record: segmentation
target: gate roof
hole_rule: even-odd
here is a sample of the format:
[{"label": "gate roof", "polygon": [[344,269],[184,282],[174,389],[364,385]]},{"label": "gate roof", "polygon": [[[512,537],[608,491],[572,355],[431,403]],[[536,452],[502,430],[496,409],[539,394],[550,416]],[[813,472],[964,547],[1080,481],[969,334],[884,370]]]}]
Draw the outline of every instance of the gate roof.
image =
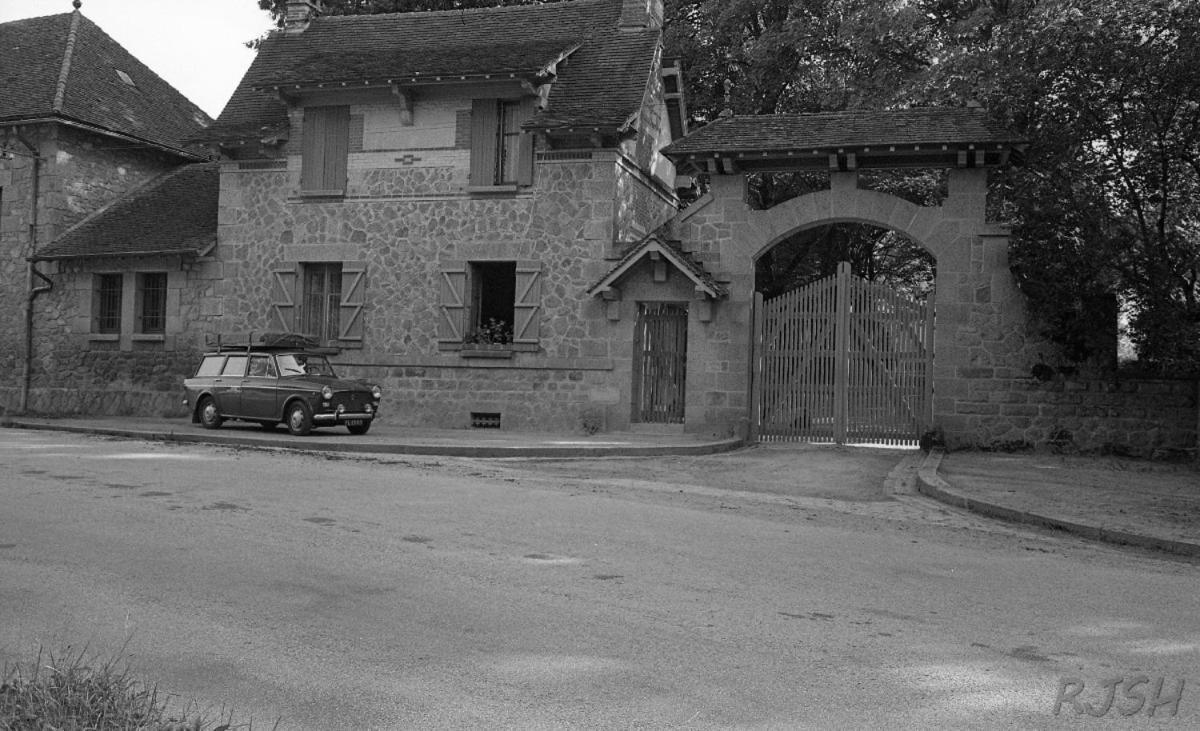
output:
[{"label": "gate roof", "polygon": [[722,117],[664,148],[663,153],[682,169],[705,172],[732,173],[805,168],[838,169],[916,167],[981,167],[1005,164],[1012,152],[1024,149],[1023,139],[998,127],[981,108],[930,108],[884,111],[861,111],[809,114],[738,116]]}]

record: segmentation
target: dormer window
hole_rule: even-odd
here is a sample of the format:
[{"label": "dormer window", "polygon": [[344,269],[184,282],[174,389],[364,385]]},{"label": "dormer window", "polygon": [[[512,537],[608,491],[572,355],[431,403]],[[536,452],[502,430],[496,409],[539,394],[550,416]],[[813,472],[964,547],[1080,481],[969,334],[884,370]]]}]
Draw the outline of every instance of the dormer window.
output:
[{"label": "dormer window", "polygon": [[305,196],[320,196],[337,197],[344,196],[347,178],[347,161],[349,145],[349,106],[315,106],[305,108],[302,147],[301,194]]},{"label": "dormer window", "polygon": [[501,100],[491,99],[476,99],[472,105],[470,183],[471,189],[476,192],[486,192],[498,190],[514,190],[519,186],[533,185],[533,134],[523,132],[520,125],[534,114],[534,99]]}]

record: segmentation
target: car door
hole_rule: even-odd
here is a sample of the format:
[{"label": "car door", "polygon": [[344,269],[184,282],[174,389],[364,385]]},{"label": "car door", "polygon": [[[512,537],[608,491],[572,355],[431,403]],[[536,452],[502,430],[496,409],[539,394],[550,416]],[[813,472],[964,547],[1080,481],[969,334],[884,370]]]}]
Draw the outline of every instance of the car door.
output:
[{"label": "car door", "polygon": [[277,396],[279,385],[279,375],[274,356],[267,354],[252,354],[249,359],[247,373],[242,383],[240,398],[239,415],[251,419],[271,420],[280,418]]},{"label": "car door", "polygon": [[240,394],[245,377],[248,358],[246,355],[230,355],[227,359],[221,372],[213,381],[212,393],[217,405],[218,413],[224,416],[232,416],[237,415],[240,408]]}]

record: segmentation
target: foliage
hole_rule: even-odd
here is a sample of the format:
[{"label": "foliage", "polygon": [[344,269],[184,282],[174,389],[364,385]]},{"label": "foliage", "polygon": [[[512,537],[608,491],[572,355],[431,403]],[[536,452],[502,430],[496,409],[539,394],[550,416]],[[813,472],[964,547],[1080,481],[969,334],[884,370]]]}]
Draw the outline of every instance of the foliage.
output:
[{"label": "foliage", "polygon": [[[510,0],[506,2],[495,0],[324,0],[324,12],[328,15],[362,15],[380,13],[395,13],[429,11],[461,10],[502,5],[520,5],[541,4],[558,0]],[[286,13],[287,0],[257,0],[260,8],[268,12],[273,20],[281,27]]]},{"label": "foliage", "polygon": [[74,651],[70,647],[62,654],[40,650],[32,663],[7,665],[0,677],[0,728],[18,731],[40,729],[66,729],[70,728],[172,731],[226,731],[235,727],[228,722],[213,725],[199,715],[188,712],[179,717],[167,713],[167,698],[159,696],[156,687],[148,688],[134,678],[122,660],[88,657],[86,650]]},{"label": "foliage", "polygon": [[[1131,313],[1129,328],[1143,365],[1161,372],[1195,371],[1200,365],[1200,3],[1175,0],[1089,2],[1085,0],[974,0],[966,3],[932,2],[947,60],[928,78],[924,99],[945,104],[980,95],[1000,121],[1029,139],[1025,165],[1003,172],[1001,181],[1015,228],[1010,260],[1033,310],[1053,337],[1077,360],[1093,354],[1097,346],[1097,307],[1117,295]],[[1100,327],[1113,328],[1113,320],[1106,316]]]},{"label": "foliage", "polygon": [[465,342],[472,344],[509,344],[512,340],[512,328],[507,322],[490,317],[486,322],[481,324],[471,333],[467,337]]}]

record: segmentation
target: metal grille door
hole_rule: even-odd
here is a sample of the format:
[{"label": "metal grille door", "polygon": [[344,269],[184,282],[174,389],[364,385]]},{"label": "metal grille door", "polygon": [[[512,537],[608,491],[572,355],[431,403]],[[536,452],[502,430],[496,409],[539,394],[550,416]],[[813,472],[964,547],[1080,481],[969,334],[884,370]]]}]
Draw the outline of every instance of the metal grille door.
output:
[{"label": "metal grille door", "polygon": [[841,263],[836,274],[765,302],[756,295],[755,316],[753,424],[758,438],[764,441],[797,441],[913,445],[930,425],[932,401],[931,384],[933,297],[921,302],[885,286],[852,276],[848,263]]},{"label": "metal grille door", "polygon": [[684,423],[687,347],[687,330],[688,310],[686,304],[666,303],[642,303],[639,307],[634,354],[634,421],[640,423]]}]

